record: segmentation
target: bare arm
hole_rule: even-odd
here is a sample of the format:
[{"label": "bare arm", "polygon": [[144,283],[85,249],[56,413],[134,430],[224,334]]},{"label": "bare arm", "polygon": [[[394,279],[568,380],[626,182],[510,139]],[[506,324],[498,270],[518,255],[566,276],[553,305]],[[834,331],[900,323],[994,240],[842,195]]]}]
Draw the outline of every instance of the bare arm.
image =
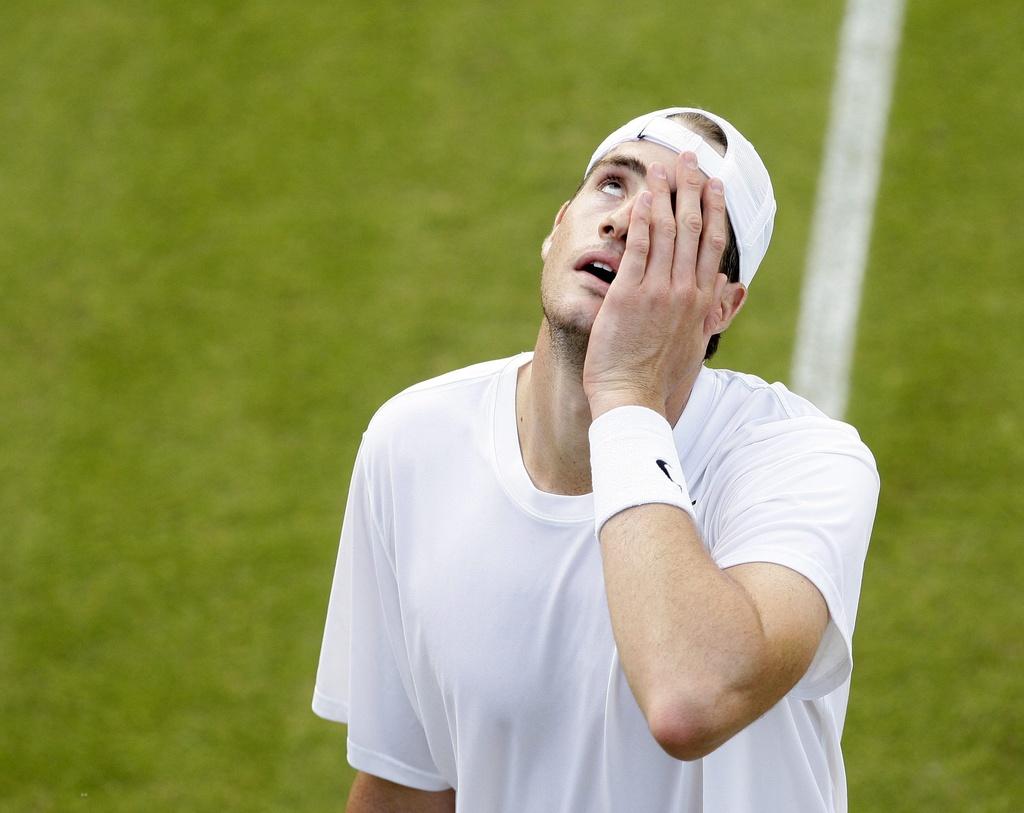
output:
[{"label": "bare arm", "polygon": [[757,563],[720,570],[708,555],[689,516],[675,507],[655,504],[628,509],[607,521],[601,535],[605,580],[612,625],[626,677],[656,739],[669,754],[683,760],[705,756],[769,709],[794,686],[809,665],[827,623],[828,613],[823,597],[805,577],[780,565]]},{"label": "bare arm", "polygon": [[455,813],[455,790],[436,792],[424,791],[397,784],[370,774],[358,772],[351,788],[346,808],[346,813]]},{"label": "bare arm", "polygon": [[[656,739],[670,755],[693,760],[709,753],[770,708],[792,688],[809,666],[829,619],[825,600],[807,578],[776,564],[749,564],[722,571],[705,551],[692,518],[679,508],[658,503],[629,508],[612,517],[601,530],[602,556],[611,622],[626,677]],[[743,288],[718,272],[727,232],[722,184],[705,179],[691,154],[682,153],[675,166],[676,210],[672,210],[670,180],[664,167],[651,163],[646,192],[639,194],[632,208],[622,263],[593,324],[582,378],[594,418],[625,404],[645,406],[666,416],[681,409],[699,372],[709,337],[727,326],[743,302]]]}]

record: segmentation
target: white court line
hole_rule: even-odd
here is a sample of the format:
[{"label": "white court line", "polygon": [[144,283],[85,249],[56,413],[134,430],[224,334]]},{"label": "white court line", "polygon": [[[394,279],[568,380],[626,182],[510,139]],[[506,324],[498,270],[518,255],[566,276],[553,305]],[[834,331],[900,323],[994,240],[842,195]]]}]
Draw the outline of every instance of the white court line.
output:
[{"label": "white court line", "polygon": [[869,244],[904,9],[904,0],[848,0],[841,31],[837,71],[832,93],[830,119],[809,244],[791,378],[793,389],[831,416],[842,419],[847,403],[850,371],[862,285]]}]

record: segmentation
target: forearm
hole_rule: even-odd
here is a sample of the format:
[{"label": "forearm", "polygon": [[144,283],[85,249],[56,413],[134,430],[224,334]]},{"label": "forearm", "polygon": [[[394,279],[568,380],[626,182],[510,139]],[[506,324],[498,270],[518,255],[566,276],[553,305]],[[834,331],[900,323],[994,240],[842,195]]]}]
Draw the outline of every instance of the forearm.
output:
[{"label": "forearm", "polygon": [[629,508],[606,521],[600,534],[607,597],[614,635],[627,680],[657,739],[673,756],[692,759],[712,750],[763,713],[776,699],[770,689],[776,684],[764,674],[772,665],[758,610],[746,589],[716,565],[704,548],[692,519],[680,509],[660,503]]}]

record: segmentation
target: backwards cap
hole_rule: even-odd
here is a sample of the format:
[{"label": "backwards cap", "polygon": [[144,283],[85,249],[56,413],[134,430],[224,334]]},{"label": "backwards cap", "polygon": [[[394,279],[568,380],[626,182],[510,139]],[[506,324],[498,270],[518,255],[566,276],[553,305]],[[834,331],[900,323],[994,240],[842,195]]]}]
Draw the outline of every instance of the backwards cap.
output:
[{"label": "backwards cap", "polygon": [[[740,260],[740,282],[749,285],[768,247],[772,233],[776,206],[770,178],[762,160],[748,140],[728,121],[712,113],[697,108],[675,107],[660,110],[635,118],[612,133],[601,143],[591,158],[584,177],[603,156],[623,142],[646,140],[680,153],[688,150],[696,153],[698,166],[707,176],[719,178],[723,183],[727,210],[736,239]],[[727,140],[725,155],[721,155],[700,136],[669,117],[681,113],[696,113],[716,123],[725,133]]]}]

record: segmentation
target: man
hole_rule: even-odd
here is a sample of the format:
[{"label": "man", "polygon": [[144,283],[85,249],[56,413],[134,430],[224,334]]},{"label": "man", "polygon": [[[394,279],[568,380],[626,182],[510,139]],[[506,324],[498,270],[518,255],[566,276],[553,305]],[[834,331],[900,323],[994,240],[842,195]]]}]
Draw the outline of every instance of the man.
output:
[{"label": "man", "polygon": [[769,176],[755,150],[729,122],[705,111],[674,108],[639,117],[613,133],[597,148],[578,192],[559,209],[542,249],[543,320],[534,353],[473,366],[412,387],[379,409],[364,436],[352,479],[313,705],[317,714],[349,724],[348,759],[358,771],[348,810],[466,811],[470,813],[840,811],[846,808],[844,771],[839,745],[852,667],[851,638],[878,487],[873,459],[852,428],[827,417],[780,385],[703,365],[740,308],[771,235],[775,206]]}]

